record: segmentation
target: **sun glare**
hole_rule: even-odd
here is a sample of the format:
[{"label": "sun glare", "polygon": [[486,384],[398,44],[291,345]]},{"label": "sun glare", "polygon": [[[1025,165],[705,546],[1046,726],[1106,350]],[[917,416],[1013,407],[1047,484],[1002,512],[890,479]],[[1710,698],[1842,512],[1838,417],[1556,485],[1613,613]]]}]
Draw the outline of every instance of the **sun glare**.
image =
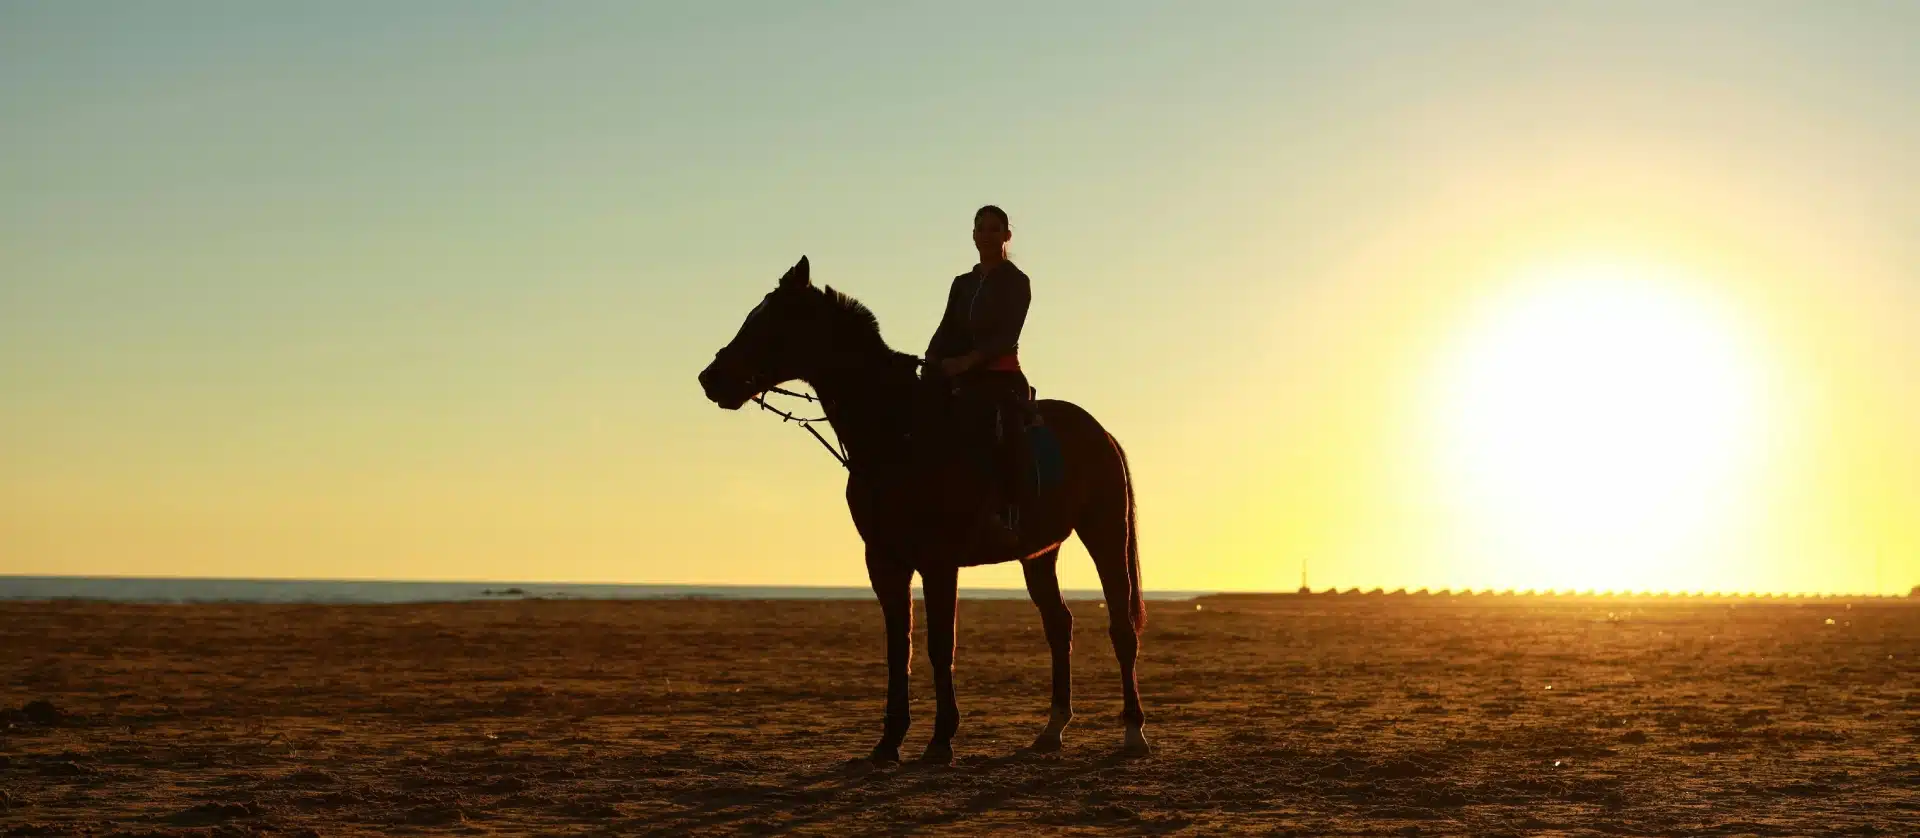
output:
[{"label": "sun glare", "polygon": [[1767,416],[1763,368],[1728,310],[1686,277],[1657,268],[1598,260],[1526,273],[1472,316],[1433,381],[1436,473],[1461,562],[1506,587],[1640,589],[1712,588],[1735,553],[1745,488],[1762,458]]}]

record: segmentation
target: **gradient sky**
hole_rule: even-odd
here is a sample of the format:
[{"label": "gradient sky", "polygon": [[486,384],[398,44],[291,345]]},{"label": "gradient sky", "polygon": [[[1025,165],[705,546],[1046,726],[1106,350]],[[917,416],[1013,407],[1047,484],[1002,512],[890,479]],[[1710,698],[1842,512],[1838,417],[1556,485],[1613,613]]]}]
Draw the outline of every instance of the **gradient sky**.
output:
[{"label": "gradient sky", "polygon": [[[1307,559],[1315,587],[1606,587],[1897,592],[1920,582],[1920,56],[1920,3],[1824,2],[827,3],[4,3],[0,12],[0,573],[864,585],[838,468],[802,433],[759,414],[719,412],[693,378],[787,265],[807,253],[817,278],[873,306],[897,349],[923,350],[953,275],[971,266],[970,212],[989,201],[1011,212],[1014,256],[1036,283],[1022,359],[1039,389],[1090,408],[1129,449],[1139,490],[1146,585],[1159,589],[1293,588]],[[1485,307],[1566,265],[1622,264],[1718,311],[1762,386],[1759,456],[1696,554],[1661,558],[1475,553],[1459,538],[1458,487],[1431,477],[1450,454],[1432,398]],[[1061,563],[1065,585],[1098,587],[1077,543]],[[1018,586],[1011,565],[968,571],[968,586]]]}]

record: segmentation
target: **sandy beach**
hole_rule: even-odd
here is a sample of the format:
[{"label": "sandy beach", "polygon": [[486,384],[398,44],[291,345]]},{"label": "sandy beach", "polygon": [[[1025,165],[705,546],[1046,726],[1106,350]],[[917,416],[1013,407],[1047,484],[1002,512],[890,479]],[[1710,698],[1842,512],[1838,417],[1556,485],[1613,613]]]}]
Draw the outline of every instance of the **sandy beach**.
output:
[{"label": "sandy beach", "polygon": [[[1562,601],[1482,597],[1310,596],[1153,603],[1140,676],[1155,756],[1120,760],[1117,678],[1099,603],[1074,603],[1076,720],[1059,755],[1022,753],[1047,716],[1048,652],[1034,608],[1023,602],[962,602],[956,675],[964,717],[954,766],[847,770],[878,734],[885,679],[879,611],[873,602],[497,602],[396,606],[0,604],[0,830],[8,835],[777,834],[1743,835],[1920,834],[1920,605],[1902,601]],[[904,751],[916,755],[930,732],[932,691],[921,649],[913,678],[915,725]]]}]

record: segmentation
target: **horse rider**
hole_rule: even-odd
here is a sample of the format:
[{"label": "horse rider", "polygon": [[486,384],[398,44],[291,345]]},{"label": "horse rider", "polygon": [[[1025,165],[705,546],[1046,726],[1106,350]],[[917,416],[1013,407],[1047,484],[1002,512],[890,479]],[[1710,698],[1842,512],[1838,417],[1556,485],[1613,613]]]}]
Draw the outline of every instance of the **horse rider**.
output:
[{"label": "horse rider", "polygon": [[951,378],[963,395],[990,407],[979,431],[988,443],[997,474],[994,487],[998,496],[984,506],[982,524],[990,538],[1010,548],[1018,539],[1018,512],[1024,462],[1022,425],[1031,391],[1018,361],[1018,343],[1030,303],[1030,279],[1006,255],[1012,232],[1006,212],[990,204],[974,213],[972,238],[979,260],[971,270],[953,278],[942,320],[931,339],[925,357],[927,367]]}]

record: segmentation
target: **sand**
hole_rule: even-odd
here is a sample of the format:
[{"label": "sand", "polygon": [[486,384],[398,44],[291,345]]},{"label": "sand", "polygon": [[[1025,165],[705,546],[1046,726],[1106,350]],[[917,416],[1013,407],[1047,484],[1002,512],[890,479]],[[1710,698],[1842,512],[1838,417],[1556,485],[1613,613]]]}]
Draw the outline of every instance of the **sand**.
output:
[{"label": "sand", "polygon": [[[508,602],[391,606],[0,604],[0,832],[12,834],[926,834],[1695,835],[1920,834],[1920,606],[1906,602],[1568,602],[1488,598],[1319,596],[1153,604],[1140,672],[1155,756],[1120,760],[1117,676],[1098,603],[1076,603],[1076,712],[1063,754],[1021,754],[1047,717],[1048,653],[1035,612],[1026,602],[962,602],[957,677],[964,717],[954,766],[847,770],[878,734],[885,676],[878,606],[870,602]],[[916,660],[911,756],[925,744],[933,716],[924,652]]]}]

